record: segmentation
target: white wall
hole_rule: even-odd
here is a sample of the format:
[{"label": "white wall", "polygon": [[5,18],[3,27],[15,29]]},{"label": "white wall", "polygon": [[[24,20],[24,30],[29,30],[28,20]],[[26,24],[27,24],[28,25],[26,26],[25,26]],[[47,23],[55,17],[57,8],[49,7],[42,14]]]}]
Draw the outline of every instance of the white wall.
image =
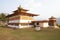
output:
[{"label": "white wall", "polygon": [[20,20],[20,23],[31,23],[32,20]]},{"label": "white wall", "polygon": [[27,28],[32,27],[32,25],[20,26],[22,25],[15,26],[17,25],[8,25],[8,27],[15,28]]},{"label": "white wall", "polygon": [[[10,20],[9,23],[31,23],[32,20]],[[9,25],[7,26],[12,27],[19,28],[17,27],[22,28],[32,27],[29,25],[24,26],[26,25],[23,26],[19,25],[18,26],[14,25]]]},{"label": "white wall", "polygon": [[42,27],[43,27],[43,23],[39,23],[39,26]]},{"label": "white wall", "polygon": [[40,27],[49,27],[48,22],[43,22],[45,23],[39,23]]},{"label": "white wall", "polygon": [[19,28],[19,26],[12,25],[8,25],[8,27],[17,28]]},{"label": "white wall", "polygon": [[19,20],[13,20],[9,21],[9,23],[19,23],[21,21]]},{"label": "white wall", "polygon": [[24,25],[26,26],[19,25],[19,28],[28,28],[33,26],[31,25]]},{"label": "white wall", "polygon": [[10,23],[31,23],[32,20],[12,20],[10,21],[8,22]]},{"label": "white wall", "polygon": [[49,27],[48,23],[43,23],[43,27]]}]

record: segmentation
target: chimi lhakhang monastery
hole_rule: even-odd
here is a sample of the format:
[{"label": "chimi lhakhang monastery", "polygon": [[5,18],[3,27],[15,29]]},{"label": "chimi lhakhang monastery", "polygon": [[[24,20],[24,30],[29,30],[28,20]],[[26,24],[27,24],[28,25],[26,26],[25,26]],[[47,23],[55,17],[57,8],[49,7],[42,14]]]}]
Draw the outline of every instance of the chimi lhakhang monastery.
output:
[{"label": "chimi lhakhang monastery", "polygon": [[52,27],[56,28],[57,27],[56,24],[56,18],[54,17],[49,18],[49,20],[45,20],[39,21],[41,20],[37,21],[36,22],[33,18],[34,16],[38,16],[39,15],[30,13],[26,12],[30,10],[23,9],[21,6],[20,6],[16,9],[18,10],[13,11],[13,14],[7,15],[8,21],[8,27],[19,28],[23,28],[34,27],[34,24],[39,25],[41,27]]}]

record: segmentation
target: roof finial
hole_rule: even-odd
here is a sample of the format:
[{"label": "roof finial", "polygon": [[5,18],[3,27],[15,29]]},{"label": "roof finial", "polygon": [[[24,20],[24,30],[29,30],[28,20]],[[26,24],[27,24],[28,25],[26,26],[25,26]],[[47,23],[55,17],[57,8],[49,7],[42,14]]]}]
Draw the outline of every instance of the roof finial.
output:
[{"label": "roof finial", "polygon": [[53,16],[51,16],[51,19],[57,19]]},{"label": "roof finial", "polygon": [[18,10],[29,11],[25,9],[22,9],[24,8],[20,6],[22,5],[19,5]]},{"label": "roof finial", "polygon": [[19,5],[19,8],[22,9],[21,5]]}]

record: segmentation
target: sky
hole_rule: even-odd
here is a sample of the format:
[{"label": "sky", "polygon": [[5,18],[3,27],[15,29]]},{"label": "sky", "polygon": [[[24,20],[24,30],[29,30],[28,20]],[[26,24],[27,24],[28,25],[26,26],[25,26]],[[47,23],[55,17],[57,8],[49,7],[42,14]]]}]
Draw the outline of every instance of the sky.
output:
[{"label": "sky", "polygon": [[56,18],[60,17],[60,0],[0,0],[0,13],[12,14],[13,11],[17,9],[17,6],[18,8],[20,4],[24,9],[28,9],[29,11],[28,10],[29,13],[38,14],[39,16],[33,18],[37,20],[45,19],[43,20],[50,18],[52,16],[56,17]]}]

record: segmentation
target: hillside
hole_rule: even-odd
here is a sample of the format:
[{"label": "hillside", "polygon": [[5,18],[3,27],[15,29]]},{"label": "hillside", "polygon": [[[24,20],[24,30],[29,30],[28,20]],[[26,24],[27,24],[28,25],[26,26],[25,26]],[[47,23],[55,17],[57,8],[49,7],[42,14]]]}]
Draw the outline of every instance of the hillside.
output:
[{"label": "hillside", "polygon": [[41,28],[41,31],[35,31],[34,28],[30,28],[20,29],[16,29],[8,28],[0,27],[0,40],[60,40],[60,29],[51,29],[47,28],[49,29],[45,28],[46,29]]}]

